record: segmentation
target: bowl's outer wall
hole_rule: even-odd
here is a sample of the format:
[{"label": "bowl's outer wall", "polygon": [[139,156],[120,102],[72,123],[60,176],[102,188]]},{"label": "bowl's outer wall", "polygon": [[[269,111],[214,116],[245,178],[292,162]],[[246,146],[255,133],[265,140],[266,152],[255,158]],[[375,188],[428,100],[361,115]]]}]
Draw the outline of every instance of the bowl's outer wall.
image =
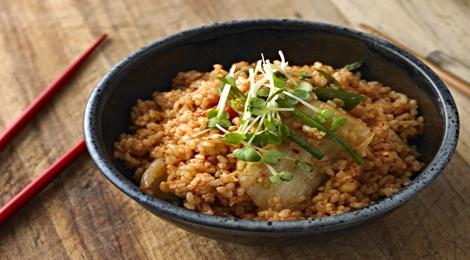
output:
[{"label": "bowl's outer wall", "polygon": [[[183,221],[177,218],[162,214],[148,207],[144,204],[139,204],[158,217],[184,230],[202,235],[209,238],[221,241],[251,246],[275,246],[273,247],[299,245],[317,243],[319,244],[325,241],[335,239],[348,234],[358,231],[359,228],[369,225],[374,222],[385,217],[388,214],[376,214],[370,218],[355,222],[326,228],[322,226],[312,229],[306,229],[299,232],[255,232],[242,230],[243,223],[240,223],[240,230],[234,229],[221,229],[205,225],[201,225],[189,222]],[[264,222],[266,226],[272,225],[272,222]],[[397,207],[386,213],[389,213],[399,208]]]},{"label": "bowl's outer wall", "polygon": [[[107,168],[114,168],[135,184],[132,169],[127,169],[122,162],[113,158],[113,144],[122,132],[129,132],[131,107],[135,105],[137,99],[151,99],[154,91],[168,91],[171,87],[171,81],[178,72],[191,70],[210,71],[213,64],[222,64],[227,71],[231,64],[242,60],[252,62],[259,60],[262,52],[267,60],[279,59],[278,51],[282,50],[290,65],[313,64],[316,60],[337,68],[362,59],[364,65],[359,69],[366,80],[376,80],[400,92],[406,93],[409,97],[418,100],[421,114],[426,118],[426,128],[424,134],[413,141],[422,153],[421,160],[429,165],[442,145],[445,128],[446,112],[442,95],[443,90],[450,99],[450,105],[455,105],[447,90],[437,77],[424,76],[421,69],[403,56],[407,53],[399,53],[382,42],[354,31],[322,24],[287,21],[271,20],[266,22],[229,23],[222,29],[218,26],[204,27],[171,37],[145,47],[124,60],[109,72],[97,86],[87,107],[84,127],[88,145],[105,149],[104,154],[97,155],[90,151],[97,164],[106,176],[119,188],[129,195],[128,186],[118,184],[116,180],[120,178],[116,172],[110,172]],[[191,217],[186,218],[179,216],[164,216],[155,209],[154,203],[160,204],[134,186],[130,188],[136,200],[155,214],[181,227],[211,237],[213,227],[205,227],[190,222]],[[355,227],[370,223],[372,219],[392,209],[386,209],[370,215],[365,220],[355,220],[351,223],[334,227],[321,226],[318,230],[310,230],[302,235],[296,231],[294,237],[303,237],[297,243],[314,234],[326,234],[330,237],[349,232]],[[257,237],[248,233],[241,239],[230,238],[231,230],[219,230],[219,235],[226,234],[223,240],[241,243],[243,239]],[[266,245],[278,241],[281,235],[286,236],[290,231],[284,230],[270,235]],[[449,158],[444,160],[445,165],[456,147],[452,142]],[[400,198],[400,205],[411,198]],[[436,89],[436,80],[439,85],[441,93]],[[104,161],[103,155],[113,164]],[[267,236],[258,232],[259,237]],[[136,198],[140,193],[143,198]],[[450,113],[455,117],[456,111]]]}]

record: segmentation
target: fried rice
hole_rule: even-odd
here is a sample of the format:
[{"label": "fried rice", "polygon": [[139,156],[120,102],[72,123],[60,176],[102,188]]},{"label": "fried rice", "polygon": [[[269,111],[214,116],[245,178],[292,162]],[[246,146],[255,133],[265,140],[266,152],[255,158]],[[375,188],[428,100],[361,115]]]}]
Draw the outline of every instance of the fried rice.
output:
[{"label": "fried rice", "polygon": [[[199,135],[195,135],[208,128],[205,112],[216,105],[219,100],[217,89],[221,82],[213,76],[225,77],[229,72],[223,69],[222,65],[216,64],[211,72],[190,71],[178,73],[173,80],[172,90],[168,92],[155,92],[150,100],[138,100],[131,112],[131,133],[122,133],[114,145],[114,156],[124,162],[127,167],[135,169],[134,177],[140,184],[141,189],[151,195],[190,210],[206,214],[239,219],[273,221],[319,218],[348,212],[367,206],[398,191],[411,182],[412,175],[422,169],[425,164],[418,160],[419,154],[416,147],[408,144],[408,140],[422,133],[425,119],[418,115],[418,102],[378,82],[362,80],[360,72],[354,73],[344,68],[337,70],[316,61],[313,65],[297,66],[286,66],[290,70],[300,73],[308,73],[312,78],[303,79],[319,89],[325,87],[329,80],[313,69],[320,69],[330,74],[341,84],[345,91],[368,97],[348,113],[342,109],[342,100],[327,101],[325,105],[362,121],[373,136],[361,155],[366,163],[359,167],[344,151],[337,161],[327,157],[320,160],[312,158],[311,162],[325,178],[308,196],[286,197],[280,194],[270,197],[262,208],[247,192],[247,187],[239,183],[248,163],[234,157],[233,151],[243,146],[225,143],[222,139],[224,133],[215,128]],[[292,126],[305,141],[318,148],[326,138],[325,133],[309,126],[295,121]],[[234,63],[235,71],[233,77],[238,84],[248,79],[247,71],[257,65],[247,62]],[[266,190],[273,186],[266,173],[255,179]],[[347,136],[352,144],[359,138],[356,133],[340,128],[341,136]],[[228,130],[235,131],[240,125],[241,118],[236,116]],[[246,83],[237,87],[244,92],[248,91],[250,85]],[[301,208],[284,206],[303,203]],[[312,93],[309,102],[318,98]],[[273,63],[279,65],[279,60]]]}]

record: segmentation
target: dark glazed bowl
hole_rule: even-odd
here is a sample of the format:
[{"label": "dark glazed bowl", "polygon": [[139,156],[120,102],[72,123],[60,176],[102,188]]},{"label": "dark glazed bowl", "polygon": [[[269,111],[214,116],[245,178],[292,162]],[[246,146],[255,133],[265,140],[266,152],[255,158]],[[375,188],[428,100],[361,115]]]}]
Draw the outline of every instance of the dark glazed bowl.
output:
[{"label": "dark glazed bowl", "polygon": [[[443,170],[451,158],[457,143],[459,130],[458,113],[452,97],[446,87],[434,72],[413,56],[396,46],[366,34],[346,28],[320,23],[292,20],[247,20],[205,26],[176,34],[150,44],[130,55],[119,63],[107,73],[94,89],[87,104],[84,117],[84,132],[89,153],[103,174],[119,189],[157,216],[180,228],[217,240],[249,245],[284,246],[318,242],[348,234],[359,227],[371,224],[414,197],[431,183]],[[205,215],[174,206],[149,195],[140,190],[132,178],[133,172],[113,157],[113,145],[120,133],[129,132],[131,107],[135,105],[137,99],[151,99],[153,91],[170,91],[171,80],[178,72],[191,70],[210,71],[215,63],[223,64],[225,68],[238,61],[255,61],[260,59],[260,53],[270,60],[278,59],[278,50],[282,50],[291,65],[312,64],[316,61],[337,67],[360,60],[365,62],[360,69],[365,79],[378,81],[417,100],[420,106],[420,112],[425,118],[426,127],[424,133],[413,141],[422,155],[419,159],[427,164],[424,170],[416,176],[412,183],[393,195],[367,207],[348,213],[311,220],[277,222],[238,220]]]}]

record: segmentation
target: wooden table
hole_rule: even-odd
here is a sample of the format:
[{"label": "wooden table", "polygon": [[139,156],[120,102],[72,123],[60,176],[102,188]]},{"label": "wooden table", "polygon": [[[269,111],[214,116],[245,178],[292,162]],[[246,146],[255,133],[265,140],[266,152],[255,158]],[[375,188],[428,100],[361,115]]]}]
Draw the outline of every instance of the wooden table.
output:
[{"label": "wooden table", "polygon": [[[377,29],[421,55],[433,50],[438,50],[453,58],[449,61],[442,60],[442,66],[469,80],[470,52],[470,2],[457,0],[407,1],[326,0],[320,1],[263,1],[243,0],[239,1],[175,0],[140,1],[124,0],[102,1],[95,0],[81,1],[59,0],[38,1],[16,0],[0,0],[0,130],[4,129],[53,79],[103,32],[109,33],[109,39],[73,78],[0,156],[0,205],[4,204],[78,141],[82,138],[82,117],[87,98],[97,82],[113,65],[140,47],[171,34],[202,25],[238,19],[269,18],[302,19],[330,23],[357,29],[360,23],[365,23]],[[470,259],[470,120],[462,120],[459,145],[448,167],[426,190],[384,219],[352,235],[322,244],[284,248],[252,247],[229,244],[207,239],[171,226],[152,215],[113,186],[98,170],[89,156],[85,154],[15,217],[0,230],[0,259],[314,259]],[[450,87],[459,108],[461,119],[470,116],[469,97]]]}]

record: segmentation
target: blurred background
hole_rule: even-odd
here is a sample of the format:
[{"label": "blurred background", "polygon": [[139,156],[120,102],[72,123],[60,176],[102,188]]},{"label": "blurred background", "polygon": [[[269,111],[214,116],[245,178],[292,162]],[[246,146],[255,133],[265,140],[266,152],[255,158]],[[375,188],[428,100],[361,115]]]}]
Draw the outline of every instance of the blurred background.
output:
[{"label": "blurred background", "polygon": [[[19,0],[0,0],[0,131],[7,127],[29,103],[96,39],[103,33],[108,33],[108,38],[72,79],[0,155],[0,206],[4,204],[82,138],[82,117],[87,98],[102,76],[118,62],[131,53],[148,44],[169,35],[199,26],[235,20],[268,18],[297,19],[329,23],[359,30],[361,22],[374,28],[420,55],[425,56],[463,79],[470,80],[470,0],[439,0],[421,1],[391,0],[387,1],[351,0],[275,0],[271,1],[147,0],[47,0],[43,1]],[[247,247],[210,240],[169,225],[152,215],[113,186],[101,174],[87,154],[81,157],[12,220],[0,229],[0,258],[5,259],[296,259],[470,259],[470,212],[468,191],[470,152],[469,121],[461,122],[460,142],[452,161],[441,176],[421,194],[386,218],[352,235],[318,245],[281,248]],[[462,119],[470,114],[468,107],[469,98],[450,86]]]}]

